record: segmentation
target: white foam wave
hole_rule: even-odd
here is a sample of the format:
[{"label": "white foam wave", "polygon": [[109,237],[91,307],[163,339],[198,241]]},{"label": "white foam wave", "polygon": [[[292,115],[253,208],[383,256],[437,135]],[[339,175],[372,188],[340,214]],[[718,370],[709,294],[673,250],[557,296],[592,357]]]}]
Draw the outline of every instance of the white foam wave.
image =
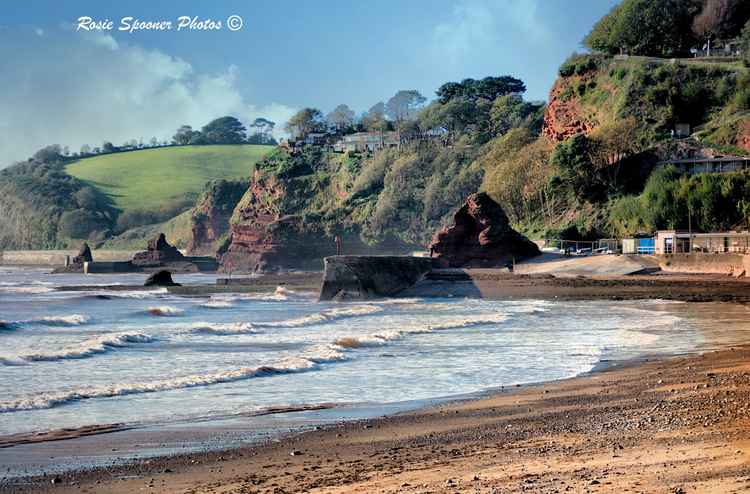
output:
[{"label": "white foam wave", "polygon": [[89,317],[81,314],[73,314],[71,315],[45,316],[38,318],[21,321],[17,321],[14,325],[33,324],[38,324],[50,326],[78,326],[89,322]]},{"label": "white foam wave", "polygon": [[210,300],[199,305],[202,307],[212,309],[218,309],[231,308],[235,306],[231,301],[227,300]]},{"label": "white foam wave", "polygon": [[88,339],[77,345],[56,351],[12,356],[6,357],[0,357],[0,362],[4,365],[23,365],[30,362],[57,361],[61,360],[86,358],[98,354],[104,353],[116,348],[126,347],[131,344],[140,344],[153,342],[154,338],[148,335],[138,332],[122,332],[120,333],[112,333]]},{"label": "white foam wave", "polygon": [[168,293],[168,291],[165,287],[157,290],[145,290],[123,291],[115,290],[111,291],[97,292],[112,298],[137,299],[143,299],[155,297]]},{"label": "white foam wave", "polygon": [[358,305],[355,306],[335,308],[304,316],[292,319],[279,321],[256,323],[257,327],[299,327],[317,324],[344,318],[357,317],[369,315],[382,312],[384,308],[373,305]]},{"label": "white foam wave", "polygon": [[409,335],[430,333],[436,331],[469,327],[481,325],[496,324],[504,322],[507,318],[506,314],[500,313],[495,314],[485,314],[465,316],[459,316],[432,324],[427,323],[417,323],[410,326],[408,325],[401,326],[400,328],[387,330],[369,335],[353,337],[344,337],[336,340],[335,345],[342,348],[354,348],[383,345],[390,341],[400,339]]},{"label": "white foam wave", "polygon": [[46,286],[4,286],[0,287],[0,291],[12,293],[39,294],[47,293],[55,291],[54,289]]},{"label": "white foam wave", "polygon": [[184,310],[175,307],[169,306],[155,306],[147,308],[147,312],[154,316],[169,317],[178,316],[183,314]]},{"label": "white foam wave", "polygon": [[246,322],[221,323],[198,322],[193,324],[191,328],[193,332],[207,333],[221,335],[229,335],[253,333],[258,332],[252,323]]},{"label": "white foam wave", "polygon": [[314,370],[322,364],[345,360],[346,356],[342,352],[331,346],[321,346],[299,356],[287,358],[273,364],[254,367],[246,367],[207,374],[191,375],[147,382],[120,384],[83,388],[60,392],[42,393],[15,400],[0,403],[0,413],[6,413],[26,410],[47,409],[81,400],[165,391],[225,383],[279,374],[295,373]]}]

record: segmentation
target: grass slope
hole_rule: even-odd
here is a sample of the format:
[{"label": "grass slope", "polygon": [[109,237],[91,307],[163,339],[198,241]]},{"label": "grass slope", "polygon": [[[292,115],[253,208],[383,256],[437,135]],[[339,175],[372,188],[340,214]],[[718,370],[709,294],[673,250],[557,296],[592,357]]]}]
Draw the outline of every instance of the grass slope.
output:
[{"label": "grass slope", "polygon": [[83,159],[72,163],[66,167],[67,173],[95,187],[112,199],[114,206],[122,210],[156,208],[167,200],[183,197],[189,194],[200,194],[207,181],[214,179],[234,179],[250,176],[253,165],[275,147],[271,146],[253,145],[212,145],[207,146],[184,146],[142,150],[112,154]]}]

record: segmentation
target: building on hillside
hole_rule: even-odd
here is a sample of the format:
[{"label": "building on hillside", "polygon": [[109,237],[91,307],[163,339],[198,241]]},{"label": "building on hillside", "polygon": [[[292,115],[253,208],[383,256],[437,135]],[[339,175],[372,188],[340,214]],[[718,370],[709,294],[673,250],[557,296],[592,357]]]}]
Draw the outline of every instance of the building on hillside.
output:
[{"label": "building on hillside", "polygon": [[304,139],[304,144],[309,145],[325,145],[329,138],[330,134],[322,132],[311,132],[306,135]]},{"label": "building on hillside", "polygon": [[657,231],[655,239],[655,254],[687,253],[692,252],[715,253],[750,253],[750,232],[746,231],[738,232],[734,231],[726,232],[698,233],[681,230],[669,230],[665,231]]},{"label": "building on hillside", "polygon": [[713,158],[699,158],[687,159],[667,160],[659,162],[660,165],[674,165],[679,171],[690,174],[705,173],[723,173],[744,170],[750,168],[750,158],[746,157],[717,157]]},{"label": "building on hillside", "polygon": [[390,131],[388,132],[361,132],[345,135],[333,145],[335,151],[340,152],[373,152],[380,149],[391,147],[396,147],[400,144],[397,132]]}]

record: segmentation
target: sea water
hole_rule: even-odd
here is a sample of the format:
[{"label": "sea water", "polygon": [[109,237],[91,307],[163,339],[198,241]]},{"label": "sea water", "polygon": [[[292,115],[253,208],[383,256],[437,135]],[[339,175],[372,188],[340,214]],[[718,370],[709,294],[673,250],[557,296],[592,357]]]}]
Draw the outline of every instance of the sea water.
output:
[{"label": "sea water", "polygon": [[[51,275],[40,269],[0,268],[0,435],[115,423],[145,425],[257,412],[271,408],[299,405],[389,403],[470,393],[505,386],[567,378],[589,371],[601,362],[667,352],[689,351],[703,344],[704,335],[696,321],[679,309],[682,304],[653,301],[631,302],[573,302],[533,300],[496,301],[471,299],[394,299],[368,302],[318,303],[315,294],[282,289],[263,294],[229,293],[194,298],[170,294],[166,289],[61,291],[55,288],[62,285],[142,285],[145,275]],[[177,282],[213,284],[216,278],[208,275],[176,275]]]}]

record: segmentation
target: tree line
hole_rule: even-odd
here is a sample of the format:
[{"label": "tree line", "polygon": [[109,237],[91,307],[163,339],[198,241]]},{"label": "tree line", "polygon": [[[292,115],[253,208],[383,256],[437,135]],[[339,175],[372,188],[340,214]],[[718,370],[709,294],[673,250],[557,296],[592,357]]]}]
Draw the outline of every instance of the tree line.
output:
[{"label": "tree line", "polygon": [[592,50],[613,55],[623,53],[633,55],[664,57],[691,56],[691,49],[702,50],[704,46],[710,49],[712,43],[716,40],[741,39],[740,49],[747,61],[750,54],[750,3],[746,0],[624,0],[597,22],[584,40],[585,46]]}]

